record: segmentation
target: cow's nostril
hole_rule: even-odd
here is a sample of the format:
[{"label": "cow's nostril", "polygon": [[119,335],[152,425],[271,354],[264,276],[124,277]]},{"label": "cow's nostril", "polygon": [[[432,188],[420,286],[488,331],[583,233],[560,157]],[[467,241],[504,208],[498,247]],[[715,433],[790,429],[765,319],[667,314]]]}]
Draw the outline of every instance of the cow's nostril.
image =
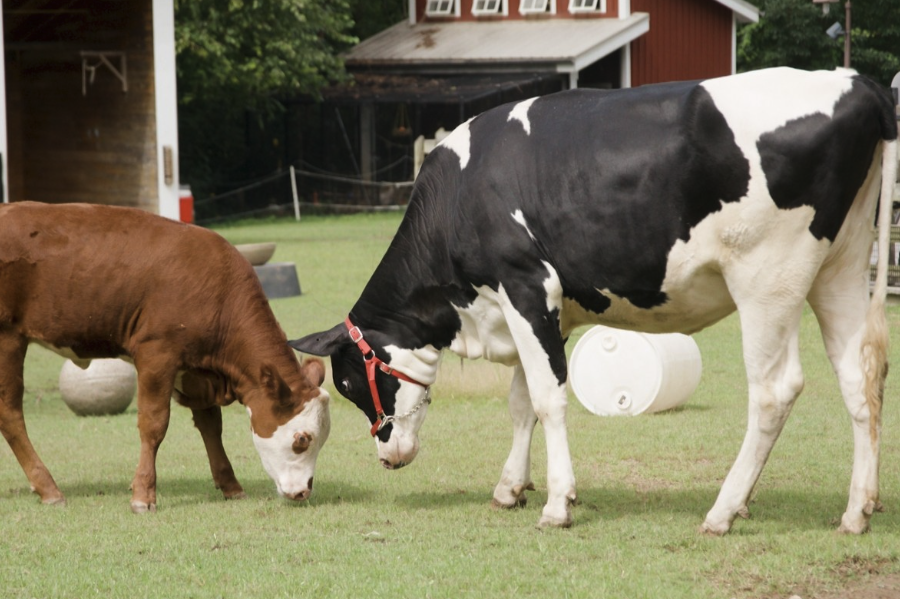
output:
[{"label": "cow's nostril", "polygon": [[394,468],[394,466],[387,460],[382,458],[381,460],[380,458],[380,462],[385,469],[389,469],[390,470]]},{"label": "cow's nostril", "polygon": [[311,492],[313,488],[313,477],[310,477],[307,487],[310,493],[312,493]]}]

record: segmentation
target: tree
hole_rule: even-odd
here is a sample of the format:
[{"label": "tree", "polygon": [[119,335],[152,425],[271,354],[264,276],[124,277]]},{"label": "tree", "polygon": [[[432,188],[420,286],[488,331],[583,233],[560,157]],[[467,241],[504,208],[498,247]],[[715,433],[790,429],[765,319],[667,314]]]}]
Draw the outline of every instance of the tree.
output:
[{"label": "tree", "polygon": [[358,40],[346,33],[353,25],[347,0],[175,0],[177,66],[180,101],[184,104],[199,100],[216,99],[227,93],[231,101],[257,108],[266,108],[277,95],[314,93],[328,82],[343,78],[343,65],[338,53]]},{"label": "tree", "polygon": [[248,129],[263,130],[263,125],[282,111],[280,99],[306,94],[314,95],[327,83],[344,80],[345,74],[339,53],[358,41],[349,32],[353,25],[348,0],[175,0],[177,75],[179,110],[180,166],[183,180],[190,182],[196,194],[207,195],[226,179],[236,180],[259,176],[261,169],[271,169],[264,152],[247,151]]},{"label": "tree", "polygon": [[[738,33],[738,69],[742,71],[775,66],[789,66],[806,69],[829,69],[843,65],[843,37],[833,41],[824,31],[836,21],[846,28],[844,1],[832,3],[830,13],[824,16],[821,7],[810,0],[758,0],[754,3],[762,10],[759,23],[743,26]],[[895,0],[857,0],[851,4],[851,67],[887,86],[900,67],[900,3]]]}]

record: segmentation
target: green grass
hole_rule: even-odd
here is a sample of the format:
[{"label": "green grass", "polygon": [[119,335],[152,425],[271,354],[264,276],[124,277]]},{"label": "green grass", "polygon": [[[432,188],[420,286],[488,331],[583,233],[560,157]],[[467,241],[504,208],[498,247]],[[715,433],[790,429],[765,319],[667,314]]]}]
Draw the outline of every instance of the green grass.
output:
[{"label": "green grass", "polygon": [[[524,510],[494,511],[488,505],[512,438],[505,400],[510,374],[506,368],[446,355],[427,420],[421,432],[422,450],[413,465],[392,473],[379,467],[364,415],[333,391],[332,434],[319,458],[314,496],[305,506],[280,501],[253,448],[245,412],[237,405],[225,409],[225,445],[249,499],[226,503],[212,485],[203,445],[187,410],[173,406],[171,426],[158,458],[159,512],[141,516],[130,514],[128,487],[139,455],[135,407],[116,417],[79,418],[64,407],[56,386],[62,359],[33,345],[26,366],[26,415],[30,436],[68,499],[65,509],[40,505],[6,444],[0,444],[0,597],[263,597],[528,597],[701,598],[809,596],[873,573],[900,572],[900,447],[898,443],[897,376],[888,379],[882,456],[882,497],[888,512],[874,516],[873,533],[855,538],[834,532],[846,503],[852,451],[849,423],[811,313],[804,316],[801,342],[807,384],[756,488],[749,521],[738,521],[730,535],[715,539],[697,533],[738,450],[746,424],[746,391],[737,318],[732,317],[695,336],[704,358],[701,386],[683,409],[663,414],[614,419],[596,418],[570,396],[570,439],[579,494],[572,530],[538,530],[535,526],[546,497],[546,457],[541,429],[534,434],[533,467],[537,487]],[[271,302],[290,338],[340,323],[376,266],[399,222],[399,215],[308,218],[219,228],[232,242],[278,241],[275,261],[295,261],[304,295]],[[899,364],[900,309],[891,306],[893,364]]]}]

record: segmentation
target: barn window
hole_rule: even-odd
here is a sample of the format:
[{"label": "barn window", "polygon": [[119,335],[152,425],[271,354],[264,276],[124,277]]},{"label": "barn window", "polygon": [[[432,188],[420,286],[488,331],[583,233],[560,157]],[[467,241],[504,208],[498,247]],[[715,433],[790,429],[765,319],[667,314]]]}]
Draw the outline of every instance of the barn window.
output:
[{"label": "barn window", "polygon": [[606,11],[606,0],[569,0],[569,12],[572,13],[596,12],[605,13]]},{"label": "barn window", "polygon": [[472,10],[472,14],[478,16],[501,14],[502,0],[474,0]]},{"label": "barn window", "polygon": [[520,5],[520,14],[536,14],[554,11],[550,8],[550,0],[521,0]]},{"label": "barn window", "polygon": [[426,7],[426,15],[431,16],[450,16],[455,14],[455,8],[456,0],[428,0]]}]

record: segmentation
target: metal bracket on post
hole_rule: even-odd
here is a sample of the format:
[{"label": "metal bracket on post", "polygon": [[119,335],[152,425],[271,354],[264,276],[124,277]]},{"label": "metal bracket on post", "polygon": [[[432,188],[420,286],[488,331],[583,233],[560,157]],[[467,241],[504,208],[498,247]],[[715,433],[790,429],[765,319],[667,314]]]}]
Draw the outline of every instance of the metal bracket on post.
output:
[{"label": "metal bracket on post", "polygon": [[[104,65],[121,81],[123,93],[128,91],[127,78],[127,69],[126,54],[123,52],[101,51],[81,51],[80,54],[82,61],[82,90],[83,96],[86,96],[88,83],[93,84],[97,69]],[[108,59],[117,57],[119,60],[119,66],[118,68]],[[89,59],[97,59],[97,63],[89,64]]]}]

